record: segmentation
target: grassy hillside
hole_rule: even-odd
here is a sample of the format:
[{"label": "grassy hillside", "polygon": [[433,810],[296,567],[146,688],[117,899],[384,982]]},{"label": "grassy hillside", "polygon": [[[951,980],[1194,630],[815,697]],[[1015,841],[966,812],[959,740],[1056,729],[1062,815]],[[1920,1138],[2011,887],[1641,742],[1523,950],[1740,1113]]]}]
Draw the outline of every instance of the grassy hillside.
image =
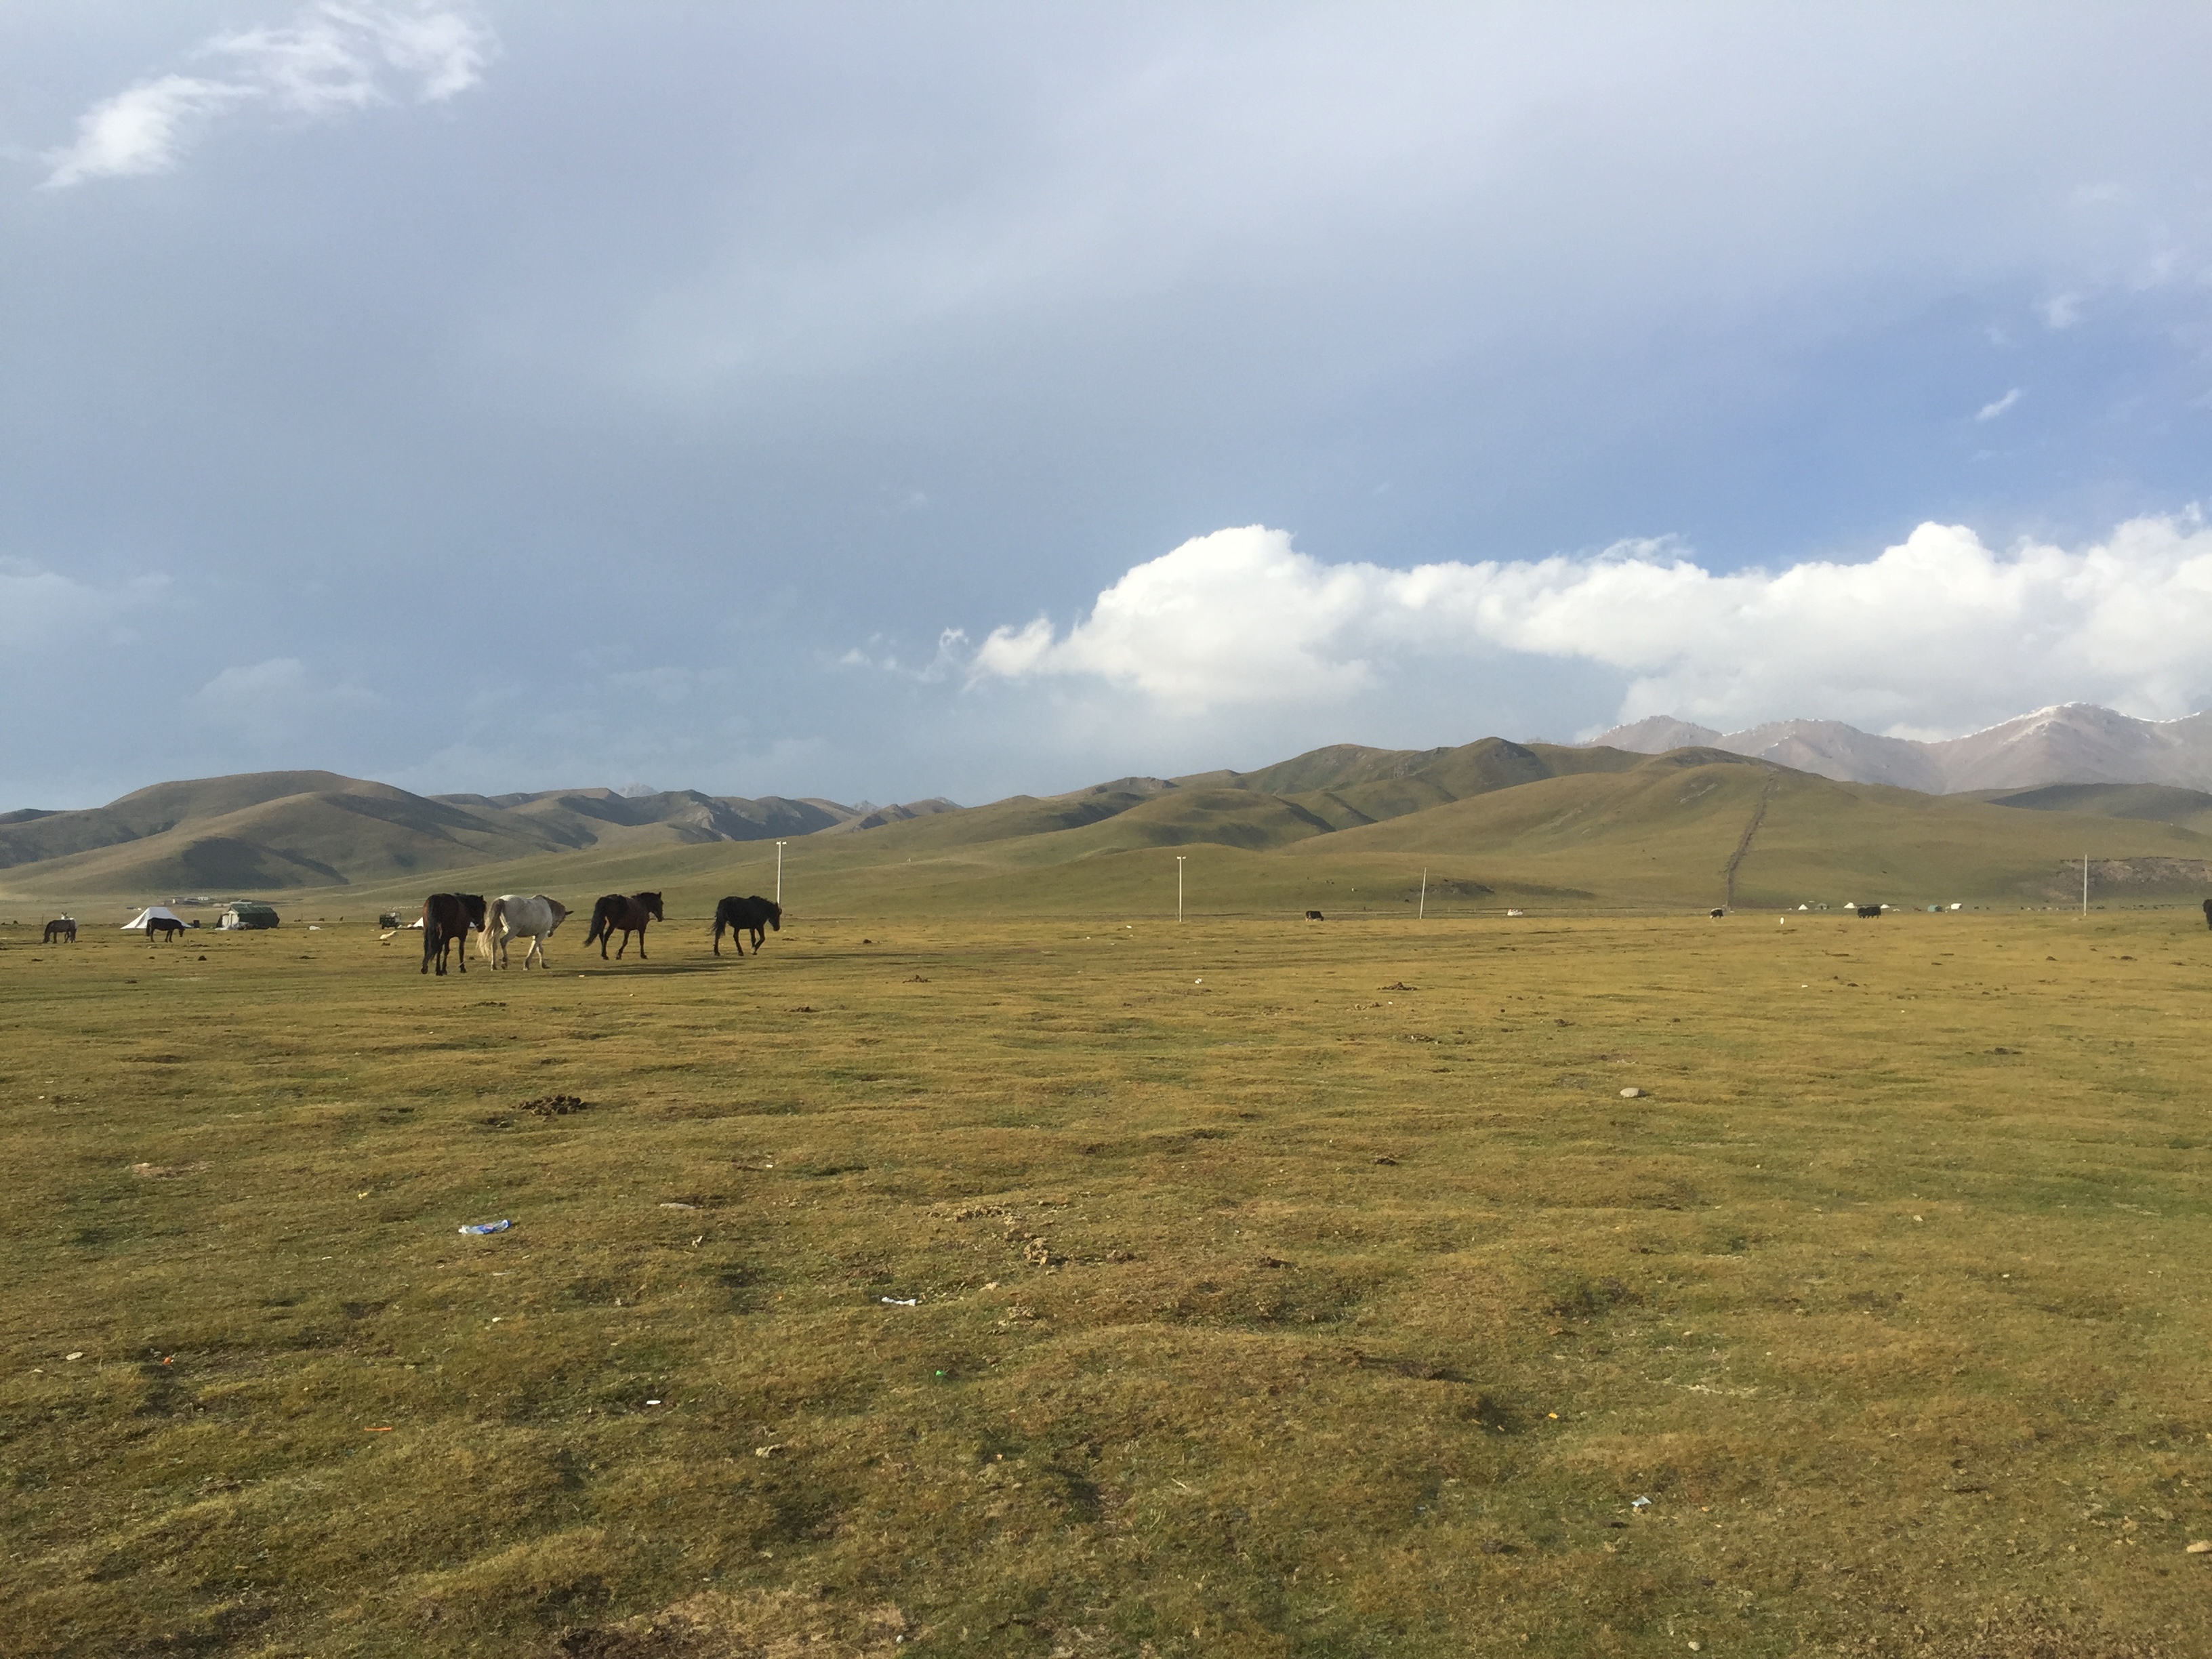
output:
[{"label": "grassy hillside", "polygon": [[[1283,794],[1209,774],[1179,782],[1132,778],[1049,799],[1024,798],[787,838],[786,898],[812,914],[955,916],[969,910],[1155,916],[1174,907],[1175,853],[1184,856],[1186,902],[1194,915],[1416,908],[1426,869],[1431,914],[1515,908],[1678,910],[1728,903],[1766,908],[1877,902],[1898,905],[2063,903],[2078,895],[2082,852],[2091,855],[2093,902],[2179,900],[2212,885],[2212,836],[2154,813],[2195,811],[2191,791],[2039,791],[2026,804],[1838,782],[1723,751],[1692,749],[1655,757],[1490,742],[1413,756],[1344,748],[1286,764],[1271,781],[1323,785]],[[763,842],[706,838],[647,807],[629,824],[611,807],[592,842],[578,846],[558,797],[531,798],[531,812],[433,801],[368,785],[281,797],[108,848],[0,872],[0,897],[26,909],[130,904],[179,890],[277,896],[304,915],[414,908],[432,888],[551,893],[580,908],[599,892],[660,889],[678,913],[703,916],[721,894],[774,891],[775,850]]]}]

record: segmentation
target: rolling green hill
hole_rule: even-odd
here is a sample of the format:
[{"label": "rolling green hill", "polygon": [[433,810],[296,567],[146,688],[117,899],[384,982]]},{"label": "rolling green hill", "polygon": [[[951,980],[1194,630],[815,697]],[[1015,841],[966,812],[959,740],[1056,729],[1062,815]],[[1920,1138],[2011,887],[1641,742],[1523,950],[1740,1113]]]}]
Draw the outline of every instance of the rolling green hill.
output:
[{"label": "rolling green hill", "polygon": [[679,792],[635,799],[599,790],[429,799],[328,774],[283,774],[155,787],[92,813],[46,815],[0,826],[0,893],[21,906],[130,902],[179,891],[283,896],[301,914],[413,908],[429,888],[550,892],[576,906],[606,890],[663,890],[672,914],[704,915],[720,894],[774,891],[775,854],[757,828],[786,828],[786,898],[816,914],[896,916],[999,911],[1122,915],[1172,909],[1176,851],[1194,912],[1323,910],[1333,916],[1562,908],[1666,910],[1716,906],[2043,905],[2077,899],[2084,852],[2090,855],[2093,902],[2172,902],[2212,886],[2212,799],[2183,789],[2070,785],[1984,799],[1842,782],[1724,751],[1691,748],[1658,756],[1488,740],[1450,749],[1391,752],[1340,744],[1255,772],[1123,779],[1048,799],[1022,796],[968,810],[938,802],[861,818],[833,803],[742,802]]}]

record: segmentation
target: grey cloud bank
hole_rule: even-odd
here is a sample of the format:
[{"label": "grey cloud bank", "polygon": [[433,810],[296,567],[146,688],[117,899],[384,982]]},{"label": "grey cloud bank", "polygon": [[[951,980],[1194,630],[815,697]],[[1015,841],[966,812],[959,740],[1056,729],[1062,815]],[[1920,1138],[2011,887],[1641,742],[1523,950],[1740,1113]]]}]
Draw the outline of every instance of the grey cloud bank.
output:
[{"label": "grey cloud bank", "polygon": [[1422,745],[1498,732],[1565,736],[1661,710],[1729,726],[1805,714],[1924,736],[2078,697],[2160,719],[2203,707],[2204,478],[2212,392],[2206,107],[2193,86],[2212,21],[2173,9],[1951,9],[1933,19],[1856,10],[758,7],[736,10],[244,3],[164,9],[25,4],[0,14],[0,805],[82,805],[162,776],[313,765],[443,791],[648,778],[731,793],[979,799],[1122,773],[1249,763],[1331,739]]}]

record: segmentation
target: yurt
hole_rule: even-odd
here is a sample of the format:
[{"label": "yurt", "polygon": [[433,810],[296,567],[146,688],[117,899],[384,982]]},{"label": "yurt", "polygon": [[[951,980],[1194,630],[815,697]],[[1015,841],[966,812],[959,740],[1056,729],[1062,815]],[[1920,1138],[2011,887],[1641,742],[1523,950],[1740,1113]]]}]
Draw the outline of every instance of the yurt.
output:
[{"label": "yurt", "polygon": [[224,910],[219,923],[220,929],[228,931],[265,929],[277,927],[280,919],[276,910],[268,904],[258,902],[240,900],[234,902]]}]

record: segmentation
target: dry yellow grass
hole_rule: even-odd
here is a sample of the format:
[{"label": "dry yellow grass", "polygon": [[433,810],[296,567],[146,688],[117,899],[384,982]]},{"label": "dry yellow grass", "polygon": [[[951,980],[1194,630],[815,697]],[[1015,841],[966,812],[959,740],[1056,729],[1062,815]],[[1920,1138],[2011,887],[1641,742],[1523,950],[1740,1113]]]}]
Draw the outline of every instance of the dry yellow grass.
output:
[{"label": "dry yellow grass", "polygon": [[[2212,939],[2188,914],[1482,921],[794,921],[758,959],[714,961],[696,916],[653,930],[652,963],[601,964],[556,935],[554,972],[420,978],[413,944],[360,927],[146,943],[92,928],[74,951],[0,929],[0,1116],[8,1273],[0,1297],[0,1474],[9,1516],[0,1647],[6,1655],[1466,1654],[2203,1653],[2212,1530],[2203,1018]],[[587,1109],[540,1116],[522,1103],[558,1094]]]}]

